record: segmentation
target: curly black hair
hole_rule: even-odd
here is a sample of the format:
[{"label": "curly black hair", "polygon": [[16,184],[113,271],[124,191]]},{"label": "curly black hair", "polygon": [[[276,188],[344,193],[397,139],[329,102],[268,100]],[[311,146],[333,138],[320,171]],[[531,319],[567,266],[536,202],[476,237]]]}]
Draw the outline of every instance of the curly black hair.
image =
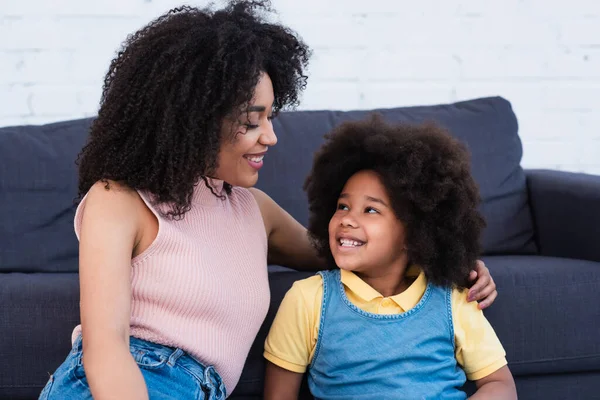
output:
[{"label": "curly black hair", "polygon": [[[305,70],[311,51],[294,32],[283,26],[266,22],[264,13],[273,12],[268,1],[231,1],[225,8],[214,11],[210,8],[199,9],[186,6],[171,10],[128,37],[112,62],[105,77],[98,115],[93,122],[89,140],[78,157],[79,173],[79,200],[97,181],[118,181],[133,189],[150,191],[158,202],[171,205],[170,217],[182,217],[189,209],[194,186],[200,178],[216,169],[217,158],[222,141],[235,139],[219,134],[225,117],[238,118],[244,105],[250,102],[261,73],[266,72],[272,81],[274,92],[273,113],[298,104],[299,94],[306,86]],[[231,192],[231,186],[225,184],[226,191]]]},{"label": "curly black hair", "polygon": [[389,195],[395,215],[405,226],[408,257],[410,263],[419,265],[432,283],[444,286],[470,287],[468,276],[476,261],[480,251],[480,234],[485,225],[484,219],[477,209],[480,199],[478,188],[470,172],[470,156],[465,146],[437,124],[430,122],[418,125],[398,124],[388,124],[377,113],[366,120],[342,123],[326,136],[324,145],[315,155],[312,169],[304,185],[308,197],[310,214],[308,231],[312,242],[320,255],[329,261],[331,267],[336,267],[329,245],[328,224],[336,209],[338,198],[348,179],[361,170],[371,170],[378,174]]}]

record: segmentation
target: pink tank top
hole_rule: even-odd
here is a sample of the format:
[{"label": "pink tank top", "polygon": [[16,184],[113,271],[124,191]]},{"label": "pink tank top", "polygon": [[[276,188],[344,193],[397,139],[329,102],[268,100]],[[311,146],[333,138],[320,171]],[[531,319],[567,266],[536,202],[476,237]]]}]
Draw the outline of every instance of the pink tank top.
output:
[{"label": "pink tank top", "polygon": [[[222,377],[228,393],[232,392],[238,381],[251,346],[268,310],[270,297],[267,269],[267,237],[259,207],[250,191],[244,188],[234,187],[229,195],[223,189],[223,181],[208,179],[214,192],[224,198],[216,197],[201,179],[196,187],[191,208],[181,220],[171,220],[162,216],[152,204],[150,194],[139,192],[141,197],[158,218],[159,227],[156,239],[143,253],[132,259],[132,288],[130,334],[135,337],[161,344],[182,349],[207,366],[212,365]],[[77,210],[75,218],[75,229],[78,239],[85,202],[85,196]],[[73,341],[81,332],[81,326],[77,326],[73,333]]]}]

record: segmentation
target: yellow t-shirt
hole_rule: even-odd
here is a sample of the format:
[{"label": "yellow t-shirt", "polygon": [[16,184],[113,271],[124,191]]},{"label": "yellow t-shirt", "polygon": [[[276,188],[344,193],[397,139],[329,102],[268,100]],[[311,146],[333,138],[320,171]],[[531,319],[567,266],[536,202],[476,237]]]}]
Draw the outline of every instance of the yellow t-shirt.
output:
[{"label": "yellow t-shirt", "polygon": [[[295,282],[285,296],[280,306],[265,343],[264,358],[282,368],[299,373],[304,373],[312,360],[316,346],[319,328],[322,301],[323,283],[320,274]],[[467,301],[467,290],[453,289],[451,300],[455,340],[455,356],[470,381],[482,379],[507,364],[505,351],[493,329],[476,303]],[[412,284],[402,293],[389,297],[384,297],[353,273],[341,269],[341,278],[347,298],[355,305],[365,311],[376,314],[396,314],[405,312],[417,305],[426,289],[427,281],[424,273],[414,266],[407,271],[407,276],[417,277]]]}]

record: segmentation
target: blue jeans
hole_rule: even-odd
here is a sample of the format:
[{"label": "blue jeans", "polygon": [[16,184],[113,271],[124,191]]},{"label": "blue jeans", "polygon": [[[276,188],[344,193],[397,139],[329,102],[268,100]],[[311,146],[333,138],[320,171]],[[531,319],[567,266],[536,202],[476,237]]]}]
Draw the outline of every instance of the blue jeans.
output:
[{"label": "blue jeans", "polygon": [[[130,337],[130,351],[141,371],[147,387],[150,400],[196,399],[201,400],[221,400],[226,398],[226,391],[220,376],[211,365],[206,367],[180,349],[176,349],[132,337]],[[66,359],[50,378],[40,395],[39,400],[52,399],[92,399],[82,362],[82,340],[80,335],[76,340],[71,351]]]}]

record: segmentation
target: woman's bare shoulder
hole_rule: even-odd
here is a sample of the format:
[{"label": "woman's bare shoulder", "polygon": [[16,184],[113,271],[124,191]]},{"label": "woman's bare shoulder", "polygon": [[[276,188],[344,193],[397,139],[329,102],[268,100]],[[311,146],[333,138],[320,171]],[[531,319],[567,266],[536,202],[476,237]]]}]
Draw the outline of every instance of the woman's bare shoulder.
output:
[{"label": "woman's bare shoulder", "polygon": [[85,199],[85,211],[82,222],[102,219],[106,221],[113,221],[123,223],[130,222],[136,224],[138,217],[145,206],[140,196],[137,191],[121,183],[110,180],[96,182],[87,193]]}]

